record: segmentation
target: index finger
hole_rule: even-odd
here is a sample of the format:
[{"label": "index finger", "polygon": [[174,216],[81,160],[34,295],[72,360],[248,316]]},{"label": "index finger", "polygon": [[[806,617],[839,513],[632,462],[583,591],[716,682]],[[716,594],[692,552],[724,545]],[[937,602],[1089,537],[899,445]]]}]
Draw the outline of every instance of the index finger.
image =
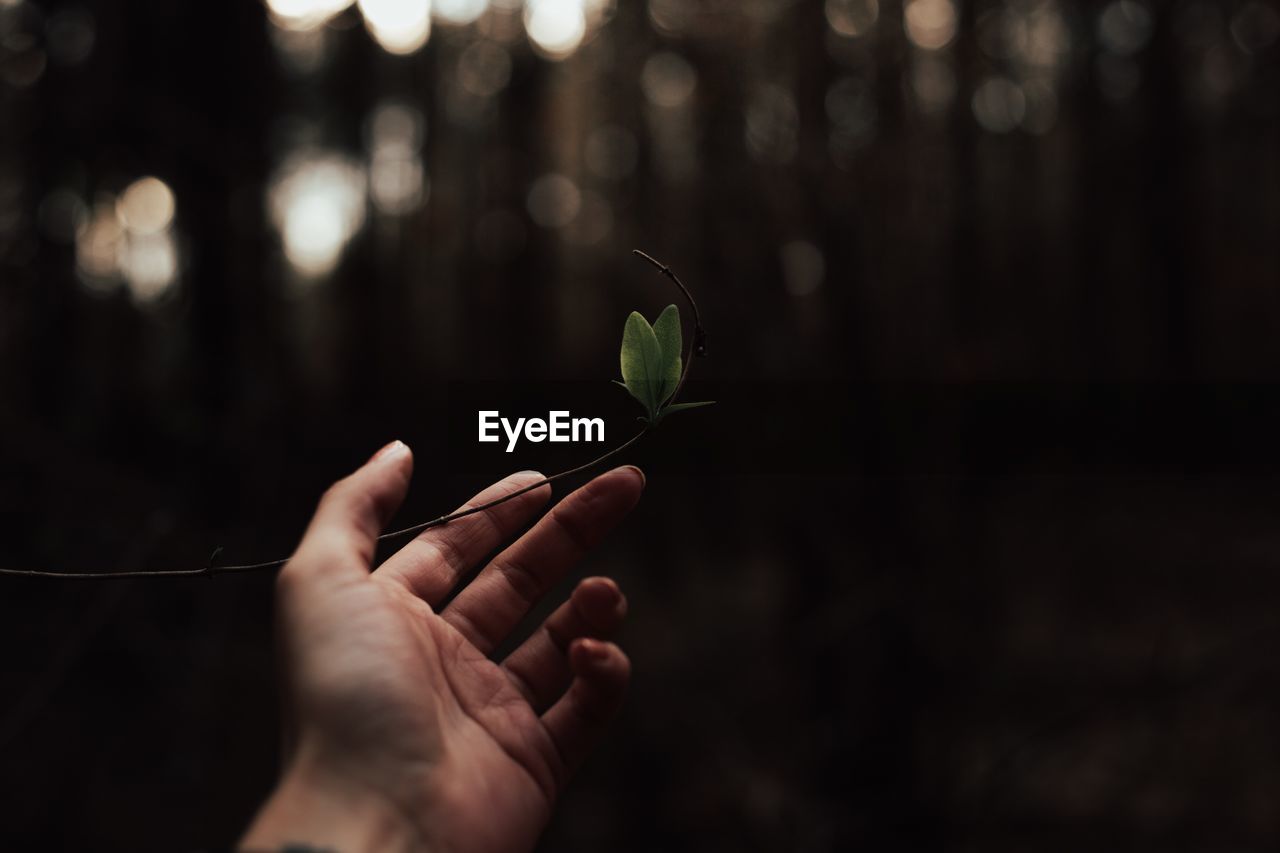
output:
[{"label": "index finger", "polygon": [[[375,573],[398,581],[434,608],[446,597],[465,573],[524,526],[551,496],[551,486],[545,485],[485,510],[426,530],[383,563]],[[535,470],[513,474],[481,491],[457,511],[462,511],[499,499],[546,478]]]},{"label": "index finger", "polygon": [[411,450],[400,441],[394,441],[379,451],[361,468],[333,485],[325,493],[299,546],[279,576],[285,580],[301,574],[357,577],[367,575],[380,531],[401,503],[406,493],[413,466]]},{"label": "index finger", "polygon": [[493,559],[440,615],[485,654],[497,646],[534,604],[590,549],[636,505],[644,487],[644,474],[635,466],[625,466],[602,474],[569,495],[538,521],[531,530]]}]

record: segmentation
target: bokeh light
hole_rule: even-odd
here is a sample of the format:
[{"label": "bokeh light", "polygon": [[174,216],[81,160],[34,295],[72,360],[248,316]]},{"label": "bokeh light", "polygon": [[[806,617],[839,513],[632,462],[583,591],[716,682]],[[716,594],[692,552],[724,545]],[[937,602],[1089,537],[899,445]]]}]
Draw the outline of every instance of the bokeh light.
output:
[{"label": "bokeh light", "polygon": [[397,101],[385,101],[375,108],[369,121],[368,142],[370,154],[369,177],[369,194],[377,210],[390,215],[403,215],[417,208],[423,201],[426,190],[426,176],[420,153],[425,131],[425,120],[420,110],[409,104]]},{"label": "bokeh light", "polygon": [[376,153],[371,162],[369,178],[371,199],[379,210],[390,215],[403,215],[416,209],[423,201],[427,185],[423,164],[417,155],[384,154]]},{"label": "bokeh light", "polygon": [[82,283],[91,290],[103,292],[113,289],[118,283],[118,268],[117,261],[124,237],[124,230],[116,214],[115,198],[105,195],[96,202],[87,226],[81,230],[76,242],[76,264]]},{"label": "bokeh light", "polygon": [[570,56],[581,44],[586,34],[586,15],[582,0],[527,0],[525,8],[525,25],[528,36],[535,49],[546,58],[557,60]]},{"label": "bokeh light", "polygon": [[502,46],[492,41],[482,39],[474,42],[463,51],[458,60],[457,71],[457,80],[464,90],[477,97],[490,98],[502,91],[510,81],[512,66],[510,53]]},{"label": "bokeh light", "polygon": [[1043,2],[1027,12],[1023,18],[1024,26],[1024,35],[1018,58],[1021,62],[1047,73],[1059,73],[1070,54],[1072,42],[1071,31],[1058,4],[1054,2]]},{"label": "bokeh light", "polygon": [[280,235],[285,256],[296,271],[308,278],[319,278],[331,272],[336,266],[346,245],[362,226],[365,219],[365,172],[349,159],[336,153],[317,150],[302,150],[289,157],[276,174],[268,191],[268,202],[271,218]]},{"label": "bokeh light", "polygon": [[526,206],[531,219],[540,226],[552,229],[565,227],[578,215],[582,202],[582,195],[577,185],[567,176],[555,172],[541,177],[532,184],[527,196]]},{"label": "bokeh light", "polygon": [[116,210],[121,223],[133,233],[143,235],[155,234],[167,228],[172,221],[175,209],[174,195],[169,186],[156,177],[148,176],[137,180],[128,186],[117,202]]},{"label": "bokeh light", "polygon": [[1099,17],[1097,29],[1100,42],[1107,51],[1119,56],[1130,56],[1144,47],[1151,35],[1153,23],[1152,14],[1146,6],[1136,0],[1117,0],[1107,6]]},{"label": "bokeh light", "polygon": [[273,23],[283,28],[293,30],[311,30],[323,24],[352,5],[353,0],[266,0]]},{"label": "bokeh light", "polygon": [[138,303],[153,303],[169,292],[177,277],[179,260],[177,246],[171,232],[165,231],[130,236],[121,247],[117,262],[131,297]]},{"label": "bokeh light", "polygon": [[689,29],[698,10],[689,0],[648,0],[647,9],[650,24],[660,34],[671,36],[679,36]]},{"label": "bokeh light", "polygon": [[447,24],[460,26],[475,22],[486,12],[489,6],[488,0],[432,0],[432,11],[438,21]]},{"label": "bokeh light", "polygon": [[697,76],[695,69],[689,62],[677,54],[670,52],[660,52],[652,55],[646,60],[641,73],[641,86],[646,99],[655,106],[667,108],[678,108],[689,102],[696,88]]},{"label": "bokeh light", "polygon": [[314,73],[322,67],[328,58],[331,32],[325,27],[316,27],[308,29],[297,29],[273,27],[270,34],[271,40],[285,68],[295,74],[304,75]]},{"label": "bokeh light", "polygon": [[972,99],[972,108],[974,116],[980,125],[989,132],[1000,134],[1008,133],[1018,127],[1026,115],[1026,97],[1016,82],[1004,77],[997,76],[987,78],[976,90]]},{"label": "bokeh light", "polygon": [[370,115],[368,122],[368,133],[370,148],[375,149],[386,149],[398,151],[416,151],[422,146],[425,134],[425,118],[419,108],[407,101],[400,99],[385,99],[376,105]]},{"label": "bokeh light", "polygon": [[433,20],[455,28],[477,23],[479,31],[498,46],[519,38],[519,27],[522,20],[524,33],[536,53],[549,60],[561,60],[573,54],[595,30],[614,14],[616,0],[265,0],[275,29],[272,39],[290,67],[301,73],[313,73],[323,62],[327,45],[326,30],[348,28],[340,14],[355,4],[369,33],[384,50],[395,55],[409,55],[421,49],[429,39]]},{"label": "bokeh light", "polygon": [[909,0],[904,8],[904,25],[907,36],[917,47],[928,50],[941,49],[950,43],[956,35],[958,20],[957,11],[953,0]]},{"label": "bokeh light", "polygon": [[694,96],[698,81],[697,71],[689,61],[673,51],[658,51],[647,58],[640,72],[640,87],[647,105],[645,116],[649,130],[650,151],[655,170],[662,178],[673,183],[682,183],[691,179],[697,172]]},{"label": "bokeh light", "polygon": [[875,26],[879,13],[879,0],[826,0],[824,8],[826,20],[833,31],[842,36],[853,37],[865,35]]},{"label": "bokeh light", "polygon": [[132,182],[118,198],[105,193],[98,197],[91,214],[86,215],[78,197],[67,190],[60,190],[46,199],[42,207],[46,230],[56,227],[64,238],[73,230],[76,250],[76,267],[82,284],[91,292],[108,293],[116,291],[122,281],[134,302],[143,305],[155,303],[172,290],[178,279],[181,257],[173,225],[176,204],[172,190],[158,178],[147,176]]},{"label": "bokeh light", "polygon": [[395,55],[407,55],[415,52],[425,45],[430,35],[431,23],[431,0],[358,0],[357,4],[364,17],[366,28],[383,49]]}]

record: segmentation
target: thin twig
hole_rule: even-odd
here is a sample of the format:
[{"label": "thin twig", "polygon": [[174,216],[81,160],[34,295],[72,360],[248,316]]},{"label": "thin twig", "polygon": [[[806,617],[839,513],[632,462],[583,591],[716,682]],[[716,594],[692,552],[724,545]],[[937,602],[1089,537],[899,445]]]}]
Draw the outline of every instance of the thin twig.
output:
[{"label": "thin twig", "polygon": [[[473,514],[479,513],[560,479],[582,472],[598,465],[629,447],[641,438],[647,430],[642,430],[625,442],[593,460],[573,468],[559,472],[511,492],[501,497],[476,506],[472,506],[438,518],[379,536],[378,541],[390,540],[427,530]],[[287,558],[261,563],[233,566],[212,566],[208,573],[229,573],[261,570],[283,566],[289,560]]]},{"label": "thin twig", "polygon": [[[286,564],[291,557],[257,563],[240,565],[216,565],[215,561],[222,549],[218,548],[212,554],[207,565],[197,569],[109,572],[57,572],[34,570],[0,569],[0,576],[16,576],[69,579],[120,579],[162,577],[189,577],[250,572],[278,568]],[[390,540],[424,531],[473,514],[479,513],[548,484],[595,467],[633,445],[649,431],[647,426],[628,440],[591,461],[544,478],[491,501],[475,506],[468,507],[438,518],[379,536],[378,541]],[[696,303],[688,289],[670,269],[642,251],[632,251],[654,266],[678,287],[689,303],[694,314],[695,332],[679,383],[666,404],[674,402],[688,374],[693,354],[705,355],[705,333],[702,328]]]},{"label": "thin twig", "polygon": [[676,285],[689,303],[693,314],[694,326],[694,333],[690,343],[688,355],[685,359],[680,379],[676,388],[664,404],[664,408],[676,401],[688,375],[694,354],[700,357],[706,357],[706,335],[702,326],[697,305],[691,293],[671,268],[639,249],[634,249],[633,254],[645,260]]}]

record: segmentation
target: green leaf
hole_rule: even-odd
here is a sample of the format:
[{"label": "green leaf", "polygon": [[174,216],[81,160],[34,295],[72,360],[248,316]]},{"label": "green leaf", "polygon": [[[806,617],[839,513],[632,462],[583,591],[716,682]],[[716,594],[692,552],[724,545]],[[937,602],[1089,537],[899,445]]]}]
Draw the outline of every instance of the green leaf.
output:
[{"label": "green leaf", "polygon": [[680,411],[702,407],[714,404],[717,401],[701,401],[697,402],[673,403],[664,408],[660,414],[664,417],[669,414]]},{"label": "green leaf", "polygon": [[658,395],[662,387],[662,351],[653,329],[645,318],[637,312],[631,312],[625,324],[620,356],[620,364],[624,384],[630,394],[643,405],[650,420],[654,419],[660,402]]},{"label": "green leaf", "polygon": [[682,367],[682,337],[679,310],[673,303],[663,310],[654,324],[653,329],[661,350],[662,358],[662,383],[658,396],[659,404],[665,403],[675,392],[679,383]]}]

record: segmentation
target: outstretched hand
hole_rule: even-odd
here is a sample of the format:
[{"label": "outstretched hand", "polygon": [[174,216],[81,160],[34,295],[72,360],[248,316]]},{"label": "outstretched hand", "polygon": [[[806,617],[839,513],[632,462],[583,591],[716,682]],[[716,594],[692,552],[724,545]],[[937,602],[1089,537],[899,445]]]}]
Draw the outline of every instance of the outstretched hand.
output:
[{"label": "outstretched hand", "polygon": [[[282,779],[241,843],[245,850],[276,850],[299,843],[351,853],[363,850],[517,851],[532,849],[570,775],[586,756],[621,703],[629,675],[629,659],[608,638],[624,617],[626,601],[611,579],[587,577],[542,625],[499,664],[488,657],[546,592],[637,503],[645,481],[638,468],[610,470],[569,495],[488,563],[445,607],[441,606],[463,577],[529,521],[551,496],[550,485],[421,534],[371,573],[377,537],[404,498],[413,468],[409,448],[395,441],[325,494],[298,549],[277,577],[278,628],[284,658],[287,763]],[[528,471],[508,477],[475,496],[470,505],[485,503],[542,478]]]}]

